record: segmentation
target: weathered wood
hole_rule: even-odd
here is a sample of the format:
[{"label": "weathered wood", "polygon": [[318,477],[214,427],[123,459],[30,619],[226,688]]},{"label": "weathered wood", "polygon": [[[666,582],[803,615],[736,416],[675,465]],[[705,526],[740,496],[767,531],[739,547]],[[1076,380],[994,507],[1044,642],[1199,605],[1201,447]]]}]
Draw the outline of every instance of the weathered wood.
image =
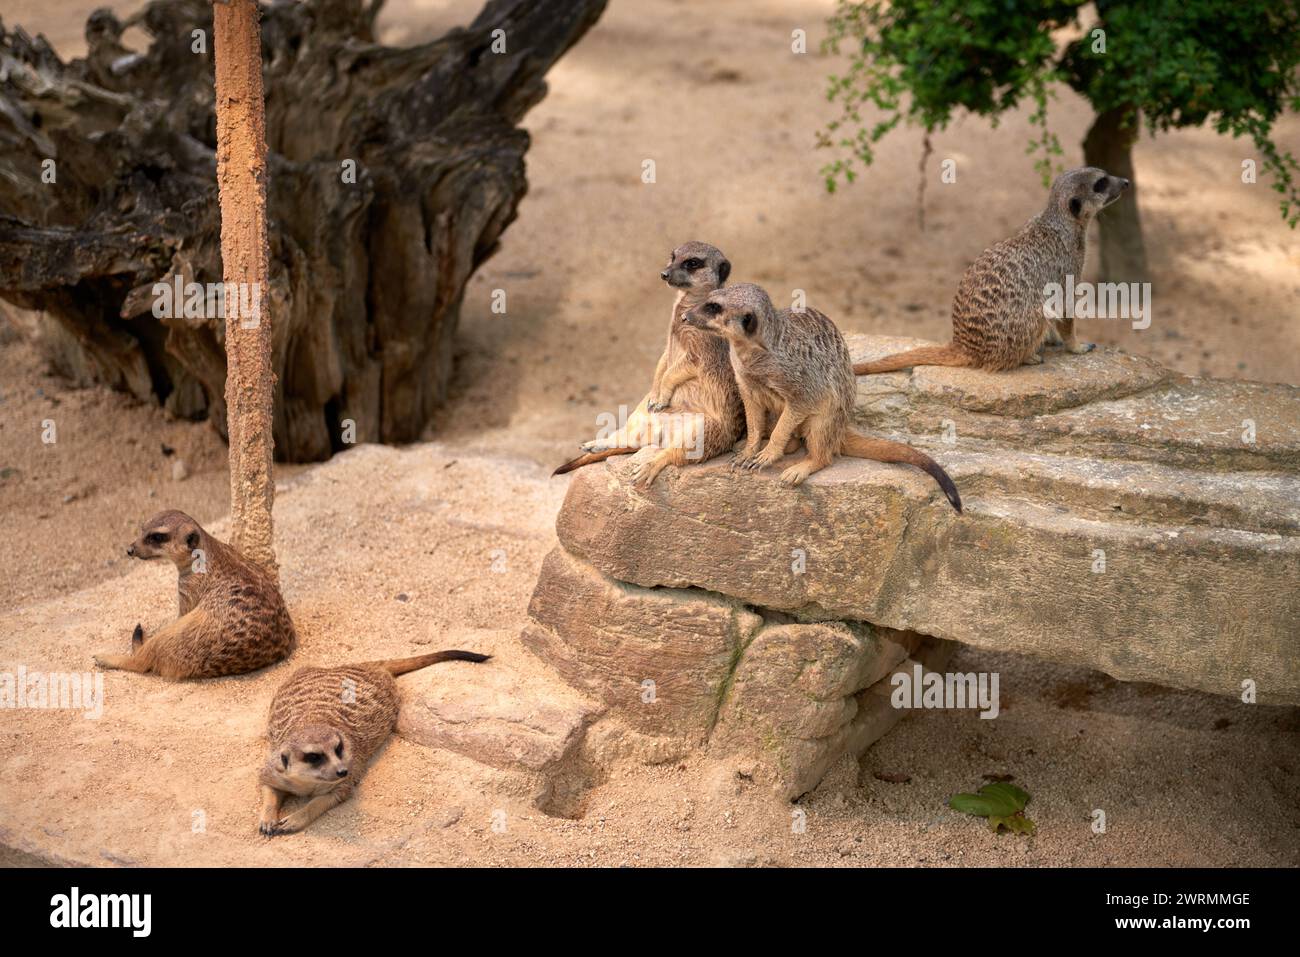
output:
[{"label": "weathered wood", "polygon": [[[597,20],[606,0],[492,0],[469,27],[409,50],[383,47],[371,35],[377,4],[351,0],[310,0],[262,7],[262,47],[268,168],[269,311],[274,315],[275,455],[289,461],[321,460],[344,446],[344,422],[354,422],[355,441],[403,442],[416,439],[445,394],[451,371],[451,345],[467,280],[495,248],[527,188],[522,160],[530,139],[516,124],[545,94],[545,71]],[[162,401],[177,415],[209,416],[224,436],[227,426],[225,324],[218,316],[154,316],[157,282],[215,283],[222,280],[212,53],[213,5],[205,0],[156,0],[124,23],[102,9],[87,22],[88,56],[64,65],[43,39],[0,27],[0,299],[42,315],[60,334],[43,337],[57,369]],[[153,37],[148,50],[136,54],[121,45],[122,30],[136,23]],[[55,160],[56,182],[42,182],[42,162]]]}]

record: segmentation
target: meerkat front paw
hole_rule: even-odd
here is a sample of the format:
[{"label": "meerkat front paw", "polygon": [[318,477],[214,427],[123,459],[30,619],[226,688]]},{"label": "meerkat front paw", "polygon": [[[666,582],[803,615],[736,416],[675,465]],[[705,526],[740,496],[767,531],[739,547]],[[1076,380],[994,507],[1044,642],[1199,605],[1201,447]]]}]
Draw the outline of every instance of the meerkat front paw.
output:
[{"label": "meerkat front paw", "polygon": [[674,393],[670,391],[662,393],[648,401],[647,406],[647,410],[651,412],[661,412],[669,409]]},{"label": "meerkat front paw", "polygon": [[1069,352],[1076,355],[1083,354],[1093,351],[1096,347],[1096,343],[1074,343],[1066,347]]},{"label": "meerkat front paw", "polygon": [[745,446],[734,454],[731,463],[732,469],[743,469],[748,468],[751,461],[760,451],[759,447],[755,447]]},{"label": "meerkat front paw", "polygon": [[1035,352],[1030,355],[1025,359],[1023,364],[1028,365],[1036,365],[1043,364],[1044,360],[1042,354]]},{"label": "meerkat front paw", "polygon": [[767,446],[755,455],[751,457],[744,467],[751,470],[757,470],[773,465],[783,457],[784,449],[775,447],[770,441]]},{"label": "meerkat front paw", "polygon": [[781,480],[782,484],[792,487],[800,485],[815,470],[811,468],[809,463],[805,461],[792,466],[788,468],[782,473]]}]

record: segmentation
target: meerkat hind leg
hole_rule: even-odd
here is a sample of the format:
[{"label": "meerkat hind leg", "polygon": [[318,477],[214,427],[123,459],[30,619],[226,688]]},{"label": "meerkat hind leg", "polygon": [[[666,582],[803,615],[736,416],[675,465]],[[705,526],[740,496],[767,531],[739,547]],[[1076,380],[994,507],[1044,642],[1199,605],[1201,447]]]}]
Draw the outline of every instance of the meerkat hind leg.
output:
[{"label": "meerkat hind leg", "polygon": [[634,459],[631,475],[633,484],[649,486],[654,482],[660,472],[668,465],[684,466],[687,461],[687,450],[679,448],[671,448],[661,450],[651,457],[638,461]]},{"label": "meerkat hind leg", "polygon": [[93,659],[96,666],[104,670],[123,670],[141,674],[148,673],[151,669],[151,662],[141,655],[106,653],[94,655]]},{"label": "meerkat hind leg", "polygon": [[1091,351],[1096,348],[1094,343],[1083,343],[1078,341],[1075,335],[1073,318],[1065,318],[1049,324],[1049,328],[1054,326],[1062,344],[1066,350],[1072,354],[1083,354]]}]

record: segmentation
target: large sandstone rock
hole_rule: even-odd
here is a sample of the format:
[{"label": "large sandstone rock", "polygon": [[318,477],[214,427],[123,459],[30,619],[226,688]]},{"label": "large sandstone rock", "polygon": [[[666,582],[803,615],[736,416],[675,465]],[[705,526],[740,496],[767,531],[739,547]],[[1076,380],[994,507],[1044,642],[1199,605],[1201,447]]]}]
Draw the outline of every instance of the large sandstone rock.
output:
[{"label": "large sandstone rock", "polygon": [[[858,379],[860,427],[922,446],[945,466],[961,489],[965,513],[954,513],[929,477],[911,468],[843,459],[794,490],[779,485],[779,469],[734,474],[724,460],[664,472],[649,491],[630,484],[628,457],[575,472],[556,526],[561,545],[543,563],[523,641],[571,685],[601,702],[606,710],[589,737],[614,725],[634,732],[644,755],[664,759],[706,742],[710,756],[751,767],[788,797],[805,792],[841,755],[860,754],[900,717],[888,700],[889,675],[915,661],[941,669],[955,642],[1090,666],[1119,678],[1238,695],[1248,683],[1263,702],[1300,704],[1300,390],[1292,387],[1186,378],[1139,357],[1101,349],[1081,357],[1052,353],[1044,364],[1003,375],[934,367]],[[850,342],[856,360],[916,345],[912,340],[857,338]]]},{"label": "large sandstone rock", "polygon": [[649,589],[614,581],[557,546],[545,559],[522,637],[524,644],[572,685],[599,702],[600,723],[583,743],[584,758],[602,768],[627,758],[662,763],[701,748],[792,798],[813,789],[831,764],[846,754],[859,755],[906,713],[889,705],[890,678],[896,670],[940,667],[955,646],[948,642],[860,623],[799,623],[780,613],[756,614],[735,600],[694,589]]}]

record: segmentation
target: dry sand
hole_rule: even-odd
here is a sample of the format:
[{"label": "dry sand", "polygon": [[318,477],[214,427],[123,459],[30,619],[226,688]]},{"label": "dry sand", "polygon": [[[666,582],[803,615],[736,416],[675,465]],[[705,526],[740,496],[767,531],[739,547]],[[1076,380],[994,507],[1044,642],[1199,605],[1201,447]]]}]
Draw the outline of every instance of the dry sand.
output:
[{"label": "dry sand", "polygon": [[[935,138],[924,234],[915,227],[917,132],[892,134],[868,176],[835,197],[822,192],[811,137],[830,114],[821,96],[830,60],[789,54],[790,30],[808,29],[814,50],[831,2],[687,3],[615,0],[603,20],[552,72],[550,95],[530,114],[529,193],[499,252],[471,282],[463,311],[454,395],[429,432],[440,443],[403,453],[365,448],[315,470],[281,466],[277,522],[287,595],[304,634],[302,662],[404,650],[407,640],[480,644],[502,656],[527,654],[514,641],[564,487],[545,475],[606,412],[639,399],[661,345],[670,299],[656,275],[670,247],[689,237],[714,241],[731,255],[737,275],[779,291],[800,288],[848,331],[946,337],[948,300],[964,265],[1034,212],[1043,197],[1023,148],[1029,133],[1022,114],[998,127],[966,119]],[[299,837],[259,842],[251,778],[266,701],[285,669],[219,683],[179,687],[120,674],[109,675],[110,711],[97,723],[63,712],[0,715],[0,843],[40,851],[35,857],[103,863],[387,863],[1300,864],[1300,752],[1296,711],[1114,682],[1092,672],[964,650],[954,667],[1002,672],[1003,717],[983,722],[970,713],[931,713],[905,722],[856,764],[845,761],[806,802],[808,832],[792,834],[790,814],[738,781],[717,782],[695,763],[621,772],[588,794],[581,819],[546,818],[499,775],[461,757],[395,740],[374,763],[355,800]],[[121,550],[145,516],[178,506],[212,526],[229,510],[224,448],[206,424],[171,421],[162,411],[99,388],[76,390],[43,372],[31,347],[0,334],[0,501],[8,533],[0,553],[1,667],[86,668],[90,653],[122,643],[137,619],[159,623],[173,606],[171,575],[129,563]],[[1282,224],[1268,186],[1243,187],[1236,172],[1248,149],[1206,130],[1142,141],[1136,157],[1156,294],[1153,327],[1141,333],[1117,323],[1081,323],[1084,337],[1144,353],[1186,372],[1300,383],[1300,237]],[[947,796],[1005,772],[1034,795],[1035,838],[991,837],[980,823],[945,810]],[[8,3],[4,22],[47,33],[63,55],[80,52],[84,17],[98,2]],[[391,2],[379,23],[386,42],[420,42],[471,16],[476,4]],[[1052,117],[1073,162],[1088,118],[1083,102],[1063,94]],[[421,486],[419,510],[381,478],[386,468]],[[483,557],[499,546],[511,554],[505,574],[486,572]],[[958,183],[937,185],[938,161],[958,160]],[[1295,148],[1300,119],[1280,123],[1277,138]],[[490,312],[494,288],[508,291],[507,315]],[[1092,809],[1107,811],[1107,834],[1091,832]],[[40,443],[42,420],[55,419],[58,442]],[[876,780],[872,771],[910,774],[907,785]],[[507,811],[506,835],[489,829],[492,811]],[[657,183],[641,183],[642,160],[656,161]],[[205,810],[207,832],[191,834],[192,811]],[[178,456],[189,477],[171,477]]]}]

